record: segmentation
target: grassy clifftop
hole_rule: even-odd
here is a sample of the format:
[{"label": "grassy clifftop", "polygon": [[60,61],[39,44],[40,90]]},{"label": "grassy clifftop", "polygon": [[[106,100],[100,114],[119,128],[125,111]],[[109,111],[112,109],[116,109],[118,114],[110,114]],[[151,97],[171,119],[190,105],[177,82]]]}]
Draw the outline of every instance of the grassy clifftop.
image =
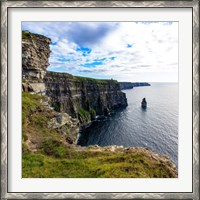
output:
[{"label": "grassy clifftop", "polygon": [[24,40],[25,39],[29,39],[31,37],[37,37],[46,38],[46,37],[40,34],[32,33],[28,31],[22,31],[22,39]]},{"label": "grassy clifftop", "polygon": [[108,84],[109,82],[112,83],[118,84],[120,83],[116,80],[110,79],[97,79],[88,77],[76,76],[73,75],[65,72],[56,72],[48,71],[49,74],[52,74],[54,79],[56,79],[56,77],[59,78],[67,77],[72,80],[76,81],[85,82],[89,82],[99,84]]},{"label": "grassy clifftop", "polygon": [[73,178],[152,178],[150,177],[156,178],[160,177],[165,178],[169,178],[177,176],[172,170],[166,166],[167,163],[162,162],[153,160],[146,154],[138,149],[132,152],[126,152],[119,149],[112,153],[111,148],[106,148],[98,150],[95,146],[94,148],[90,147],[84,148],[79,151],[73,147],[67,147],[67,148],[58,142],[53,141],[46,143],[42,148],[43,152],[39,153],[30,154],[26,153],[23,156],[23,177],[40,177],[45,178],[52,177]]},{"label": "grassy clifftop", "polygon": [[46,177],[56,178],[60,177],[67,178],[96,178],[101,177],[118,178],[116,177],[125,178],[134,178],[141,177],[145,178],[150,177],[176,177],[177,175],[175,168],[171,162],[165,157],[163,157],[151,151],[144,148],[127,148],[114,146],[104,147],[95,146],[85,147],[81,147],[74,144],[70,144],[66,138],[70,137],[70,132],[66,130],[67,135],[63,135],[60,131],[60,129],[52,129],[48,128],[48,122],[57,114],[53,111],[45,108],[45,107],[42,103],[42,97],[24,92],[22,96],[23,105],[22,109],[23,117],[23,133],[22,148],[23,150],[22,177],[37,177],[48,178]]}]

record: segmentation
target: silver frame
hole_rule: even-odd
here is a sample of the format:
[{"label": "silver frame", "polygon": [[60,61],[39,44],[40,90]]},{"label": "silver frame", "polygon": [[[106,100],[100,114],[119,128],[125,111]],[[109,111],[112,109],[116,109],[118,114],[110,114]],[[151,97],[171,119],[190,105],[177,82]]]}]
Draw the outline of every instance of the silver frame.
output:
[{"label": "silver frame", "polygon": [[[199,0],[189,1],[118,1],[44,1],[12,1],[2,0],[1,5],[1,77],[1,199],[73,199],[144,199],[190,199],[199,200]],[[193,84],[193,193],[8,193],[7,189],[8,185],[7,174],[8,174],[7,157],[7,149],[8,115],[7,116],[8,108],[8,91],[7,62],[8,64],[7,46],[8,42],[7,37],[7,26],[8,20],[7,16],[9,8],[15,8],[18,7],[86,7],[84,8],[93,7],[151,7],[155,8],[164,7],[179,7],[181,8],[188,7],[192,8],[193,12]]]}]

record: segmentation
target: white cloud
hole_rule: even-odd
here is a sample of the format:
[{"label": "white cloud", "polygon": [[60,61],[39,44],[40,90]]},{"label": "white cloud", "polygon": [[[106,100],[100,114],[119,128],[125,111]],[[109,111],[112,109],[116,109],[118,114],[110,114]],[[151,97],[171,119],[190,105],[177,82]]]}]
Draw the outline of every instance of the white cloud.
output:
[{"label": "white cloud", "polygon": [[[94,76],[98,75],[102,77],[115,78],[119,80],[140,81],[145,77],[152,81],[162,81],[163,79],[159,79],[158,73],[162,77],[166,74],[165,80],[174,81],[178,81],[178,22],[169,23],[157,22],[153,23],[131,22],[123,22],[117,23],[105,22],[103,23],[97,22],[26,22],[23,25],[23,29],[45,35],[51,38],[53,43],[51,46],[50,69],[57,69],[76,74],[87,76]],[[97,65],[94,67],[84,67],[84,64],[91,63],[105,58],[101,65]],[[82,47],[91,49],[91,52],[84,56],[82,52],[76,49]],[[133,79],[135,78],[138,80],[130,80],[132,75]],[[151,75],[154,73],[158,75],[155,76]]]}]

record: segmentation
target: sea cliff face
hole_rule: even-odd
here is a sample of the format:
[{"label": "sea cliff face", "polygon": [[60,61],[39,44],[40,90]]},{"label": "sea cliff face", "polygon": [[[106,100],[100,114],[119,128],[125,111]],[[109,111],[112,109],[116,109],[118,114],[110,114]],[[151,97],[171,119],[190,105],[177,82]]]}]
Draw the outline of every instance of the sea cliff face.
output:
[{"label": "sea cliff face", "polygon": [[[118,82],[113,80],[99,80],[80,77],[76,77],[66,73],[61,73],[47,72],[45,79],[46,90],[46,94],[51,100],[52,105],[57,111],[61,112],[65,112],[72,116],[72,117],[79,118],[80,122],[82,123],[86,122],[83,116],[88,114],[89,118],[94,119],[96,115],[106,115],[112,110],[119,107],[123,107],[127,106],[127,101],[126,97],[124,93],[120,91],[120,88]],[[87,120],[90,121],[90,119]]]}]

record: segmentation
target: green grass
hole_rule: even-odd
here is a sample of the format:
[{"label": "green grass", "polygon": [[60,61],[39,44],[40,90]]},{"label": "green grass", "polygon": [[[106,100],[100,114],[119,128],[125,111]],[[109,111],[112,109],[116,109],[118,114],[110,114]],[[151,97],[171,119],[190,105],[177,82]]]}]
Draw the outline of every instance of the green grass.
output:
[{"label": "green grass", "polygon": [[79,108],[77,112],[78,116],[78,117],[81,123],[85,123],[91,120],[94,120],[96,116],[96,111],[94,109],[90,108],[89,111],[86,110],[82,108],[80,108],[80,110]]},{"label": "green grass", "polygon": [[111,83],[111,81],[115,83],[118,83],[117,80],[109,79],[96,79],[88,77],[74,76],[73,75],[73,79],[83,81],[90,81],[94,83],[101,84],[108,84],[109,80]]},{"label": "green grass", "polygon": [[22,31],[22,39],[28,39],[30,37],[30,33],[26,32],[27,31]]},{"label": "green grass", "polygon": [[79,108],[77,112],[80,123],[88,123],[86,122],[90,121],[91,117],[90,118],[90,113],[86,110],[85,110],[82,108],[80,108],[80,110]]},{"label": "green grass", "polygon": [[[93,152],[88,150],[81,152],[77,152],[74,150],[69,148],[57,156],[56,154],[49,156],[41,154],[33,154],[27,153],[23,154],[23,177],[41,177],[45,178],[49,177],[76,178],[132,178],[164,177],[175,177],[166,167],[159,163],[153,162],[149,160],[143,155],[133,154],[129,154],[106,152]],[[55,150],[56,152],[59,150]]]},{"label": "green grass", "polygon": [[27,120],[31,115],[32,114],[36,112],[37,111],[42,109],[42,105],[41,104],[39,101],[41,98],[40,96],[32,94],[25,92],[23,92],[22,95],[22,124],[25,125],[27,121]]},{"label": "green grass", "polygon": [[91,119],[91,120],[95,120],[96,115],[96,111],[94,109],[90,108],[89,111]]},{"label": "green grass", "polygon": [[62,143],[56,140],[52,139],[48,139],[48,140],[42,142],[39,148],[40,152],[48,156],[54,156],[56,158],[61,158],[66,156],[67,154],[67,148],[63,145],[62,144]]},{"label": "green grass", "polygon": [[50,139],[62,140],[63,136],[60,134],[54,129],[49,129],[48,127],[48,123],[54,116],[54,114],[50,111],[45,110],[45,109],[40,101],[44,98],[38,95],[32,94],[31,94],[27,92],[23,92],[22,95],[22,140],[24,144],[28,139],[34,144],[37,146],[40,146],[42,142],[47,140]]},{"label": "green grass", "polygon": [[31,36],[36,37],[38,36],[41,37],[45,38],[46,37],[40,34],[32,33],[31,33],[27,31],[22,31],[22,39],[27,39],[31,37]]}]

